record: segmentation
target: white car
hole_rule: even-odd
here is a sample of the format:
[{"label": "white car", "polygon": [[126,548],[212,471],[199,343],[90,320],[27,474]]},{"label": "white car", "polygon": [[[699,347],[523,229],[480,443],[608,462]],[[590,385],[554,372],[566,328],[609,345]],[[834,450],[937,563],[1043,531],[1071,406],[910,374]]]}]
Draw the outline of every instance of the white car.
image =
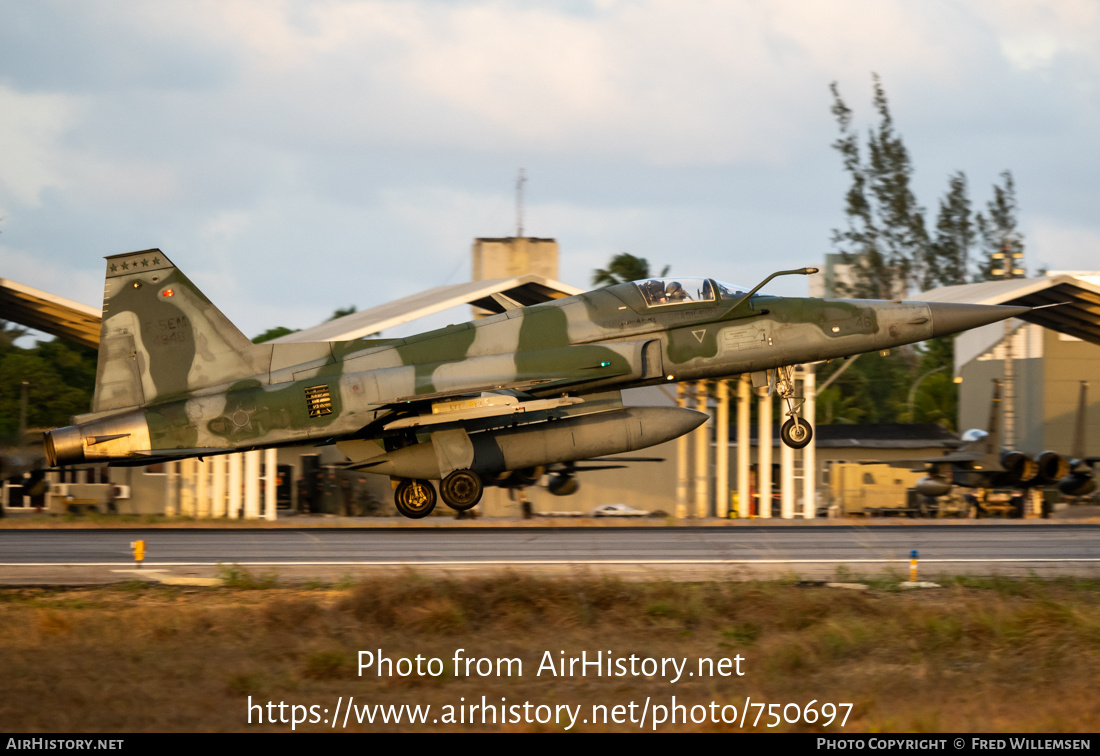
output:
[{"label": "white car", "polygon": [[648,511],[637,509],[620,503],[602,505],[595,508],[588,514],[593,517],[645,517],[651,515]]}]

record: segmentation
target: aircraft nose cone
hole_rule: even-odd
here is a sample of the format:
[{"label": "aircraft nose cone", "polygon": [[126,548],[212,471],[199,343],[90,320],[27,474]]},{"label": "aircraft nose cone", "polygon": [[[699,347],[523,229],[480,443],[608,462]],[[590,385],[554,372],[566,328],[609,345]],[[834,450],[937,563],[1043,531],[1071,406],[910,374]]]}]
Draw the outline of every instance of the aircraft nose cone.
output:
[{"label": "aircraft nose cone", "polygon": [[932,319],[933,337],[943,336],[997,322],[1012,317],[1016,317],[1030,312],[1031,308],[1024,306],[1008,306],[929,302],[928,305]]},{"label": "aircraft nose cone", "polygon": [[671,440],[694,430],[706,422],[710,418],[707,414],[685,408],[675,407],[628,407],[627,412],[635,420],[639,421],[645,435],[645,444],[650,445]]}]

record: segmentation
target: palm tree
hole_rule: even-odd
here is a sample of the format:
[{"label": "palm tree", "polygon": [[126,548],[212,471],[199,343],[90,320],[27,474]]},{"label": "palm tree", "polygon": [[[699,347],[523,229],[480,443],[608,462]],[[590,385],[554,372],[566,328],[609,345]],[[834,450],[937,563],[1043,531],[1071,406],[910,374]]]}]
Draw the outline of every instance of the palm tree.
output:
[{"label": "palm tree", "polygon": [[[645,279],[653,277],[646,259],[633,256],[629,253],[623,252],[612,257],[607,268],[594,271],[592,282],[593,286],[604,287],[620,283]],[[662,277],[668,274],[670,266],[665,265],[658,277]]]}]

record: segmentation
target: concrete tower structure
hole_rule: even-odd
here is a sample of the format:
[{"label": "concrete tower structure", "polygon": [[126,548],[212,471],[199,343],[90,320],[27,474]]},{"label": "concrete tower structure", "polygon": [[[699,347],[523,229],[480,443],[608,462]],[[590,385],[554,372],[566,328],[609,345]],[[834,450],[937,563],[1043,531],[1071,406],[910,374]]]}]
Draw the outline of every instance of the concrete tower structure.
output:
[{"label": "concrete tower structure", "polygon": [[506,237],[502,238],[479,238],[474,240],[472,280],[477,281],[516,277],[529,274],[534,274],[553,281],[559,279],[559,244],[553,239],[529,237]]}]

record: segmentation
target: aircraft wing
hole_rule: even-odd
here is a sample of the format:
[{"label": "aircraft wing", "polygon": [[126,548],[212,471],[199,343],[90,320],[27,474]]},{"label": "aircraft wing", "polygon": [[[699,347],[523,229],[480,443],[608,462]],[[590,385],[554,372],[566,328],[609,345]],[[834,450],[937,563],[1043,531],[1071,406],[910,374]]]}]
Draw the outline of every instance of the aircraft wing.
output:
[{"label": "aircraft wing", "polygon": [[425,394],[416,394],[399,397],[388,403],[391,406],[400,406],[420,402],[427,402],[450,398],[456,399],[485,393],[506,392],[526,393],[530,389],[552,383],[554,379],[541,379],[539,380],[529,380],[506,383],[487,384],[479,386],[465,387],[461,389]]},{"label": "aircraft wing", "polygon": [[[578,384],[588,384],[626,377],[643,377],[647,344],[655,343],[650,341],[617,342],[612,344],[583,344],[540,350],[537,357],[524,356],[521,360],[514,354],[480,356],[461,361],[442,378],[432,377],[432,385],[424,385],[421,377],[414,383],[403,383],[406,379],[398,376],[394,379],[405,393],[389,398],[385,394],[379,403],[383,409],[389,408],[395,411],[407,411],[410,405],[433,403],[450,399],[459,400],[482,394],[495,393],[527,394],[541,396],[551,392],[558,393]],[[443,389],[425,393],[421,389],[438,388]]]},{"label": "aircraft wing", "polygon": [[890,460],[900,462],[930,464],[947,463],[962,463],[978,461],[983,457],[982,453],[974,451],[970,452],[959,451],[936,457],[931,457],[901,460]]},{"label": "aircraft wing", "polygon": [[614,469],[621,469],[629,466],[630,463],[649,462],[663,462],[666,458],[648,457],[599,457],[584,460],[580,460],[573,464],[572,469],[578,472]]},{"label": "aircraft wing", "polygon": [[556,411],[555,416],[562,414],[574,415],[608,411],[623,408],[621,393],[616,390],[581,397],[558,395],[540,399],[528,392],[535,387],[541,389],[562,383],[553,379],[540,379],[479,386],[435,393],[405,396],[383,405],[383,412],[375,422],[363,429],[363,437],[404,429],[429,427],[433,431],[458,425],[472,432],[486,427],[506,417],[528,422],[548,418],[547,412]]},{"label": "aircraft wing", "polygon": [[190,458],[212,456],[234,453],[241,450],[233,448],[224,448],[202,447],[203,448],[141,450],[134,452],[135,457],[124,460],[111,461],[107,464],[113,467],[144,466]]}]

